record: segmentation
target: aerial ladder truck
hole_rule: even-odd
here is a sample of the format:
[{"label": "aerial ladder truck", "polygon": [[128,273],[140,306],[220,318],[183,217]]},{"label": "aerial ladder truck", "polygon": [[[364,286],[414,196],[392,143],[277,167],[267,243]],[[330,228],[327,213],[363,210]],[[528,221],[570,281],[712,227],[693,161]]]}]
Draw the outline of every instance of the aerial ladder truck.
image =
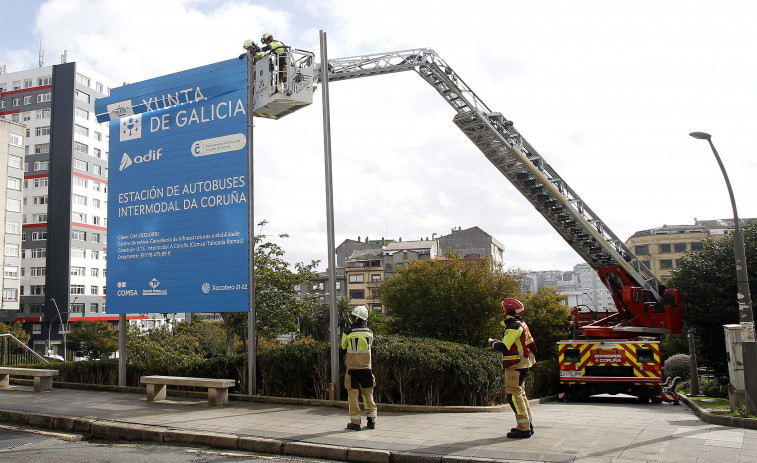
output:
[{"label": "aerial ladder truck", "polygon": [[[318,84],[322,74],[321,66],[327,66],[327,78],[329,82],[407,71],[414,71],[435,89],[455,111],[453,121],[462,131],[568,243],[596,272],[611,295],[617,310],[594,319],[574,318],[574,336],[568,340],[559,342],[559,368],[562,397],[580,397],[603,393],[626,393],[638,397],[640,401],[679,401],[674,389],[664,383],[660,353],[660,336],[666,334],[681,334],[683,308],[678,290],[666,288],[574,191],[515,128],[513,122],[487,106],[446,62],[431,49],[423,48],[332,59],[300,74]],[[288,75],[295,76],[300,72],[293,68]]]}]

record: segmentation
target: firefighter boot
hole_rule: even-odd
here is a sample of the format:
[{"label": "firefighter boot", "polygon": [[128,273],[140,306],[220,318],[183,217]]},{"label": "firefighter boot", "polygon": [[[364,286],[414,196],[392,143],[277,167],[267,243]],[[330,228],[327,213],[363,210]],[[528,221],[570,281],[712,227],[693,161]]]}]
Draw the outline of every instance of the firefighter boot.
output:
[{"label": "firefighter boot", "polygon": [[[530,434],[532,435],[534,434],[533,425],[534,424],[530,423]],[[520,431],[516,428],[511,428],[511,430],[509,431],[513,432]]]},{"label": "firefighter boot", "polygon": [[367,420],[367,427],[370,429],[375,429],[375,423],[374,418],[370,417],[368,417]]},{"label": "firefighter boot", "polygon": [[350,422],[347,426],[347,429],[356,431],[360,431],[361,429],[361,427],[359,423]]},{"label": "firefighter boot", "polygon": [[530,438],[531,436],[531,432],[529,431],[523,431],[516,428],[510,432],[508,432],[506,436],[509,438]]}]

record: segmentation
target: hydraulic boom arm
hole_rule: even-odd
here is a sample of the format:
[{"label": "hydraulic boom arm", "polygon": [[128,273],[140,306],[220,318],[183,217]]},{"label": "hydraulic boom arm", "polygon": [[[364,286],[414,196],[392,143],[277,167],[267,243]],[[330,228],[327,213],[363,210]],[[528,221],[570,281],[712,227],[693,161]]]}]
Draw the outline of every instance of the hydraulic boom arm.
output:
[{"label": "hydraulic boom arm", "polygon": [[[640,287],[642,295],[633,295],[640,306],[662,303],[665,290],[662,284],[646,266],[642,263],[538,153],[515,128],[513,123],[501,114],[493,111],[472,91],[452,68],[431,49],[425,48],[333,59],[328,61],[328,78],[330,82],[355,78],[414,70],[439,93],[456,112],[453,121],[490,161],[530,202],[581,257],[596,270],[612,293],[619,311],[619,320],[612,322],[614,326],[639,317],[624,299],[623,288]],[[640,320],[629,324],[637,327],[652,326],[642,313]],[[318,69],[315,74],[320,81],[321,73]]]}]

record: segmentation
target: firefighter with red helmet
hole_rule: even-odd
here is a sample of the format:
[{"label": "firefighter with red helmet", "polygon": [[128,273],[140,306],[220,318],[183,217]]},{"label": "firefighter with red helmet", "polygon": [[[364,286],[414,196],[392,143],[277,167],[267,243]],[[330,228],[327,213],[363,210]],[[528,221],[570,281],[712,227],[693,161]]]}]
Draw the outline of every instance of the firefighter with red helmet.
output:
[{"label": "firefighter with red helmet", "polygon": [[505,386],[506,398],[516,416],[516,427],[506,434],[508,438],[530,438],[533,434],[533,428],[530,409],[525,390],[525,382],[528,371],[536,362],[534,355],[536,351],[536,345],[527,325],[523,320],[524,306],[518,299],[508,298],[502,302],[504,313],[502,340],[489,339],[489,343],[492,349],[503,353],[503,366],[505,370]]}]

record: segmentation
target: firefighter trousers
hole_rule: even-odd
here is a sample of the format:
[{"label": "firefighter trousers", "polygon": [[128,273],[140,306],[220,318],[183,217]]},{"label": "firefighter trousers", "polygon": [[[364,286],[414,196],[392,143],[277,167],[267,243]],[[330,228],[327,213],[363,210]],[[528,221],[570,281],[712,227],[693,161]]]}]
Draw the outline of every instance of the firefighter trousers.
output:
[{"label": "firefighter trousers", "polygon": [[516,417],[517,429],[523,431],[529,431],[531,428],[531,412],[525,390],[525,380],[529,369],[524,369],[506,368],[505,373],[505,391],[507,396],[507,400],[514,412]]},{"label": "firefighter trousers", "polygon": [[350,419],[353,424],[361,424],[361,414],[359,400],[359,396],[362,395],[364,409],[366,417],[370,418],[375,422],[377,415],[377,407],[373,398],[373,391],[375,384],[375,378],[372,373],[372,370],[367,369],[363,370],[349,370],[345,376],[345,387],[348,393],[348,402]]}]

